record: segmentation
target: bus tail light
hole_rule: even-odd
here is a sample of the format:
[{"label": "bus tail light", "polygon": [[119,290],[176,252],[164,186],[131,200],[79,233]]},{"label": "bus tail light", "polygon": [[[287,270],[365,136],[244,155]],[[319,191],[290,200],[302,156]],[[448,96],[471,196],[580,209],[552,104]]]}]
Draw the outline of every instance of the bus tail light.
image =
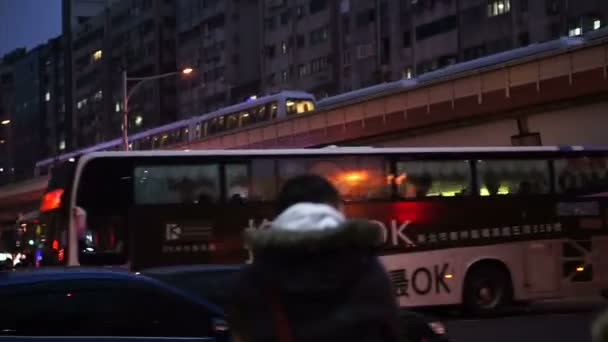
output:
[{"label": "bus tail light", "polygon": [[61,201],[64,190],[62,189],[58,189],[51,191],[44,194],[40,208],[40,212],[46,212],[55,209],[59,208],[61,205]]},{"label": "bus tail light", "polygon": [[582,266],[580,266],[576,268],[576,271],[578,272],[582,272],[586,269]]},{"label": "bus tail light", "polygon": [[444,277],[446,279],[453,279],[454,275],[453,277],[453,274],[445,274]]}]

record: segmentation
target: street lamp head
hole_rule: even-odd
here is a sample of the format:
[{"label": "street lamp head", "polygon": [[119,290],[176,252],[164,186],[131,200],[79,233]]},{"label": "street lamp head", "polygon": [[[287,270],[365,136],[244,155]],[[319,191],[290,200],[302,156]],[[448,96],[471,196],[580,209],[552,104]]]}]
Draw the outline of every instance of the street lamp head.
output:
[{"label": "street lamp head", "polygon": [[193,68],[191,68],[187,67],[189,68],[185,68],[182,70],[182,74],[187,75],[191,74],[193,72]]},{"label": "street lamp head", "polygon": [[11,123],[11,120],[7,119],[0,121],[0,124],[5,125],[7,125]]}]

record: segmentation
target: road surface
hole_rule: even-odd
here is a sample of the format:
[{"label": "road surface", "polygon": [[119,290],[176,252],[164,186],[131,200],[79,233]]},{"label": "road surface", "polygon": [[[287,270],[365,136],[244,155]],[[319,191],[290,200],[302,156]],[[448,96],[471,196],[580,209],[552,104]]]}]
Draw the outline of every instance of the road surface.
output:
[{"label": "road surface", "polygon": [[455,342],[533,342],[545,341],[556,342],[591,342],[590,327],[595,317],[607,306],[606,302],[597,302],[593,303],[563,304],[548,303],[538,305],[534,307],[516,309],[499,317],[482,319],[476,318],[444,318],[448,333]]}]

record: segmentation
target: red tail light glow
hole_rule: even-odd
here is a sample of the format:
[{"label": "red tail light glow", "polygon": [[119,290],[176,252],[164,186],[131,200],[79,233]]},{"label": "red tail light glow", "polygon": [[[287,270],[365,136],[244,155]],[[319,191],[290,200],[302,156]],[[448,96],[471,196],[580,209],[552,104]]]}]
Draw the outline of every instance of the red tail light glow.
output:
[{"label": "red tail light glow", "polygon": [[44,194],[40,208],[40,212],[44,212],[59,208],[61,205],[61,199],[64,192],[64,190],[62,189],[58,189],[51,191]]}]

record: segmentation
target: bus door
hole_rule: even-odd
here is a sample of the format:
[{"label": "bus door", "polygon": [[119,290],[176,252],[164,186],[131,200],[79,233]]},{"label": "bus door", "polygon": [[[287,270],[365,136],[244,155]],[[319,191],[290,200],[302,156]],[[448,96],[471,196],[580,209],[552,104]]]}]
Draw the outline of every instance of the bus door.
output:
[{"label": "bus door", "polygon": [[525,254],[526,285],[529,291],[534,294],[553,293],[559,290],[559,280],[558,263],[555,261],[559,259],[559,246],[552,241],[543,240],[529,242],[526,247]]},{"label": "bus door", "polygon": [[608,214],[605,204],[600,200],[589,199],[564,202],[558,203],[557,210],[566,232],[566,239],[561,240],[559,258],[561,265],[560,273],[562,286],[565,292],[575,295],[592,295],[597,294],[598,285],[607,287],[607,280],[604,274],[606,270],[605,253],[607,245],[607,230],[605,213]]}]

